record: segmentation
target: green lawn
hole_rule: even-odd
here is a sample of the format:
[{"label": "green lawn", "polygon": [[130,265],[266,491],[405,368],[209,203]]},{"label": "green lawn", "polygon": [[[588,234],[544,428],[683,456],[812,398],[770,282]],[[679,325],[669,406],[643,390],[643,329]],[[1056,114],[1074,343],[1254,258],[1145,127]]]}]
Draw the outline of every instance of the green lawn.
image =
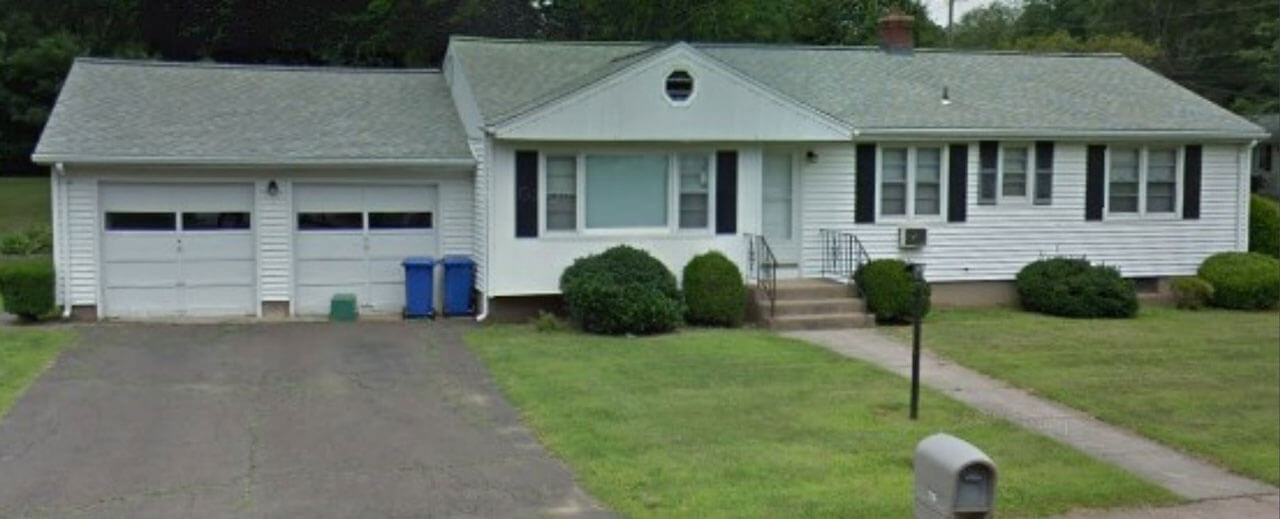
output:
[{"label": "green lawn", "polygon": [[1078,507],[1102,508],[1176,502],[1173,496],[1122,471],[930,392],[925,393],[921,422],[907,420],[908,384],[904,379],[808,344],[757,331],[691,331],[649,338],[609,338],[569,333],[538,333],[526,326],[491,326],[469,334],[467,339],[543,443],[572,467],[587,490],[626,517],[909,517],[911,501],[911,455],[916,442],[933,432],[946,431],[968,439],[990,453],[1001,469],[998,506],[1001,516],[1039,517]]},{"label": "green lawn", "polygon": [[16,327],[0,325],[0,419],[4,416],[13,403],[29,385],[51,364],[63,347],[71,342],[72,332],[65,330],[44,329],[33,327]]},{"label": "green lawn", "polygon": [[10,231],[23,229],[34,223],[48,223],[51,217],[50,202],[50,185],[47,177],[0,177],[0,234]]},{"label": "green lawn", "polygon": [[[1005,309],[937,312],[925,319],[923,345],[960,363],[1064,403],[1154,439],[1216,461],[1229,469],[1276,484],[1280,482],[1280,312],[1255,313],[1209,310],[1195,312],[1161,308],[1144,308],[1135,320],[1071,320]],[[899,329],[894,332],[906,338],[910,330]]]}]

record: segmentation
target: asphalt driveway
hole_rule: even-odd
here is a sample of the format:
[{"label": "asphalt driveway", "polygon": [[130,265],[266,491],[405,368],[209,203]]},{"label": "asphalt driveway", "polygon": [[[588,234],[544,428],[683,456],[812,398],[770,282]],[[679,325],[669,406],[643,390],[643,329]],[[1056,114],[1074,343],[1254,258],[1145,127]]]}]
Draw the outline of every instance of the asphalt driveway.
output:
[{"label": "asphalt driveway", "polygon": [[342,325],[292,323],[249,325],[106,325],[83,328],[80,345],[69,349],[28,391],[0,424],[0,516],[179,517],[574,517],[608,515],[575,485],[568,469],[548,456],[493,387],[484,369],[460,341],[467,324],[393,323]]}]

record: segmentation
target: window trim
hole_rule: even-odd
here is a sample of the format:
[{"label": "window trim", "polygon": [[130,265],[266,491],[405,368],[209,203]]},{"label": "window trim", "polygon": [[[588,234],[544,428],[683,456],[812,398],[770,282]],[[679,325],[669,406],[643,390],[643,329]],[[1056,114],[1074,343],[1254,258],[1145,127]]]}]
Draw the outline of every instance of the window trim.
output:
[{"label": "window trim", "polygon": [[[1153,143],[1132,145],[1127,143],[1118,145],[1112,144],[1106,146],[1104,165],[1104,179],[1103,208],[1104,220],[1133,220],[1140,219],[1163,220],[1176,220],[1181,219],[1183,204],[1183,190],[1185,183],[1185,145],[1169,143]],[[1138,207],[1136,212],[1112,212],[1110,204],[1111,193],[1112,151],[1117,146],[1138,149]],[[1149,154],[1152,149],[1170,149],[1174,150],[1175,170],[1174,195],[1174,206],[1172,211],[1164,212],[1148,212],[1147,207],[1148,170]]]},{"label": "window trim", "polygon": [[[547,148],[539,150],[538,177],[538,198],[540,205],[538,216],[539,237],[585,237],[642,235],[715,236],[717,158],[715,149],[700,147],[674,147],[665,149],[640,148],[634,149],[617,148],[583,149]],[[586,159],[588,155],[596,156],[625,155],[665,155],[667,160],[667,213],[665,226],[603,228],[589,228],[586,224]],[[699,153],[707,155],[709,167],[708,180],[707,226],[698,228],[681,228],[679,224],[680,199],[679,172],[679,154]],[[576,214],[574,229],[547,229],[547,172],[546,161],[549,156],[575,156]]]},{"label": "window trim", "polygon": [[[946,222],[949,212],[949,199],[950,145],[946,143],[908,142],[889,142],[876,144],[875,197],[877,221],[898,222]],[[935,215],[915,215],[915,208],[917,148],[938,148],[940,153],[939,162],[939,212]],[[885,148],[907,148],[907,158],[905,214],[884,214],[883,191],[884,163],[883,152]]]}]

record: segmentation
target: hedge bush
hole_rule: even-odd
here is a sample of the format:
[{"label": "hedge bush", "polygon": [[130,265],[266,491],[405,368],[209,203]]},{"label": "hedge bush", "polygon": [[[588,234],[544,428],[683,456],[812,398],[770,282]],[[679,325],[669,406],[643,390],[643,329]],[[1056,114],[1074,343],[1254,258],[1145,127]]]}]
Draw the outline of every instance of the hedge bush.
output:
[{"label": "hedge bush", "polygon": [[1258,194],[1253,194],[1250,203],[1249,228],[1249,250],[1276,258],[1280,258],[1280,205],[1275,201]]},{"label": "hedge bush", "polygon": [[1171,283],[1171,288],[1177,309],[1197,310],[1204,307],[1210,303],[1214,292],[1213,286],[1206,281],[1198,277],[1182,277],[1174,279]]},{"label": "hedge bush", "polygon": [[31,259],[8,262],[0,265],[0,297],[3,301],[5,311],[28,320],[36,320],[50,313],[55,307],[54,269],[50,261],[42,259]]},{"label": "hedge bush", "polygon": [[1135,316],[1138,309],[1136,290],[1132,283],[1122,277],[1117,270],[1111,267],[1090,264],[1087,260],[1068,258],[1051,258],[1033,262],[1024,267],[1016,277],[1016,286],[1021,306],[1027,310],[1058,316],[1082,318],[1126,318]]},{"label": "hedge bush", "polygon": [[[854,274],[855,284],[863,295],[868,311],[875,315],[877,322],[897,323],[911,322],[914,312],[914,281],[911,274],[907,269],[906,262],[895,259],[877,259],[864,264]],[[930,289],[926,283],[923,288],[921,316],[927,315],[930,307]]]},{"label": "hedge bush", "polygon": [[0,237],[0,255],[9,255],[18,256],[44,254],[50,254],[52,250],[52,235],[50,227],[46,225],[37,224],[20,231],[13,232]]},{"label": "hedge bush", "polygon": [[682,285],[686,307],[685,320],[690,323],[717,326],[738,327],[744,320],[747,304],[746,288],[741,272],[733,262],[719,252],[709,252],[695,257],[684,267]]},{"label": "hedge bush", "polygon": [[573,321],[585,331],[606,334],[650,334],[671,331],[678,325],[683,311],[674,275],[661,262],[642,250],[620,244],[602,253],[577,259],[561,276],[560,288]]},{"label": "hedge bush", "polygon": [[1198,271],[1198,275],[1212,286],[1214,290],[1211,302],[1214,306],[1235,309],[1266,309],[1274,307],[1280,299],[1280,260],[1262,254],[1251,252],[1223,252],[1211,256],[1204,261]]}]

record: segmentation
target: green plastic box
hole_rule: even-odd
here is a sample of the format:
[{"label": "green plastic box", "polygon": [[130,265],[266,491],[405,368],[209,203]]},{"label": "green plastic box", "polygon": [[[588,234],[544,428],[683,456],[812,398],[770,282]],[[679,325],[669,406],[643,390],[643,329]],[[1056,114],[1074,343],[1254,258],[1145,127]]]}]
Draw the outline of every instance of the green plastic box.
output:
[{"label": "green plastic box", "polygon": [[351,322],[356,321],[358,315],[356,294],[344,293],[334,294],[331,300],[329,319],[332,322]]}]

